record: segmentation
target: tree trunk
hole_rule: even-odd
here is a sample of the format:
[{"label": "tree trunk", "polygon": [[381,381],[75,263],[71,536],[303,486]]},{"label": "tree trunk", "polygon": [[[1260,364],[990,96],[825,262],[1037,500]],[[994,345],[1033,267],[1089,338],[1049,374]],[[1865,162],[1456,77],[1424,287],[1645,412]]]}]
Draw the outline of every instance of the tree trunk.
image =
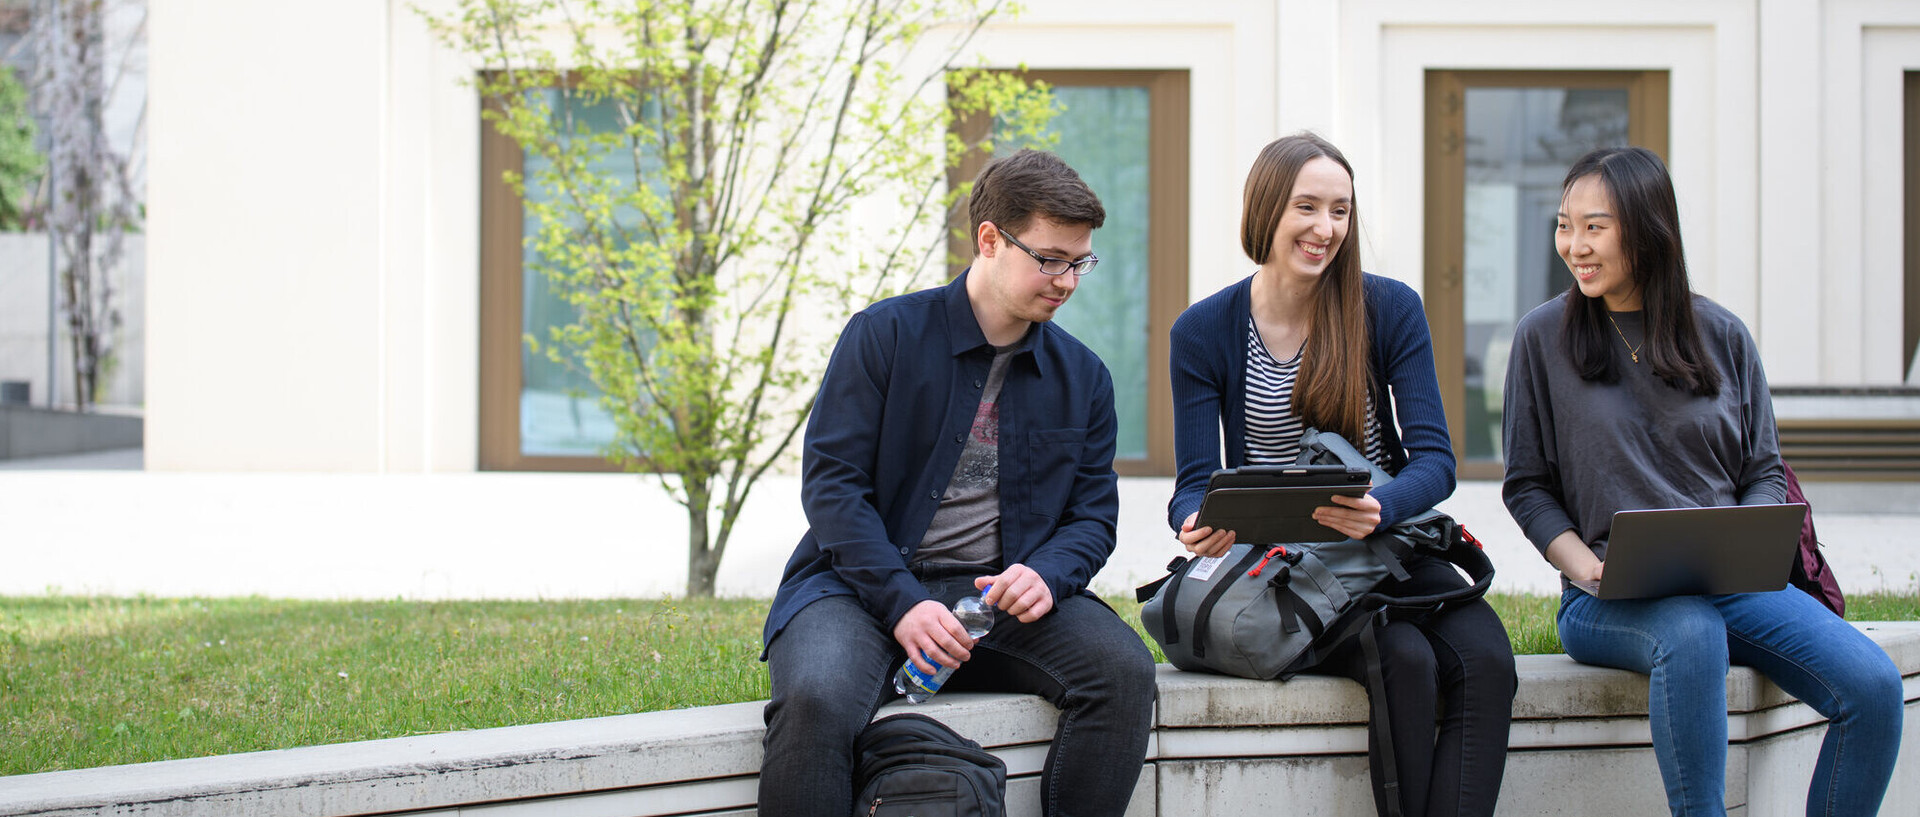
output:
[{"label": "tree trunk", "polygon": [[707,508],[711,493],[703,481],[697,485],[689,485],[687,490],[688,538],[688,575],[685,595],[690,598],[712,598],[715,594],[715,584],[718,562],[711,547],[711,538]]},{"label": "tree trunk", "polygon": [[[681,477],[687,484],[689,524],[688,597],[710,598],[714,596],[719,557],[709,522],[717,440],[722,437],[714,427],[726,385],[709,385],[705,394],[688,410],[695,422],[682,424],[681,445],[701,453],[703,460],[693,472],[683,471]],[[693,205],[686,214],[691,239],[683,249],[680,264],[685,280],[704,294],[718,275],[701,237],[711,231],[712,216],[706,197],[712,147],[708,137],[705,54],[694,48],[683,88],[686,122],[684,140],[688,150],[689,174],[678,198]],[[704,305],[679,309],[679,317],[696,348],[703,350],[700,370],[712,371],[713,333],[710,316]]]},{"label": "tree trunk", "polygon": [[689,598],[711,598],[715,596],[717,561],[712,558],[711,554],[702,552],[692,555],[689,560],[689,576],[685,594]]},{"label": "tree trunk", "polygon": [[[96,272],[92,263],[91,230],[83,228],[78,232],[70,234],[69,256],[65,279],[72,375],[76,411],[91,411],[97,396],[98,315],[94,314],[94,288]],[[93,213],[83,190],[80,194],[80,213],[90,218]]]}]

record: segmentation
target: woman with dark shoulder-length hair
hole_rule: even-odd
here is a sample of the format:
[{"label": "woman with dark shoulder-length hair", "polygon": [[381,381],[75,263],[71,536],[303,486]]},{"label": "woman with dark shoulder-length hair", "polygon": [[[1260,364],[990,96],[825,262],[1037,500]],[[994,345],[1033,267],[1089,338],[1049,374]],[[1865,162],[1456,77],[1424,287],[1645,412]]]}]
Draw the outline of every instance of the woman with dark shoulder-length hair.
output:
[{"label": "woman with dark shoulder-length hair", "polygon": [[[1242,247],[1258,268],[1252,275],[1188,307],[1172,328],[1171,352],[1178,477],[1168,519],[1186,549],[1200,556],[1224,555],[1235,541],[1235,531],[1194,526],[1210,473],[1224,465],[1292,464],[1305,426],[1339,433],[1395,478],[1360,498],[1333,497],[1340,504],[1315,509],[1318,522],[1359,539],[1432,507],[1453,492],[1455,467],[1434,369],[1430,336],[1419,297],[1403,283],[1363,273],[1352,169],[1338,149],[1316,135],[1305,133],[1278,139],[1260,152],[1245,184]],[[1391,805],[1383,792],[1381,752],[1390,747],[1398,779],[1398,810],[1407,815],[1491,815],[1503,774],[1516,672],[1507,632],[1490,606],[1478,599],[1432,615],[1398,617],[1376,631],[1384,672],[1385,700],[1372,700],[1373,718],[1386,720],[1391,746],[1370,745],[1376,807],[1384,815]],[[1411,576],[1382,591],[1408,595],[1437,593],[1467,586],[1461,575],[1444,560],[1418,555],[1406,564]],[[1360,651],[1352,642],[1336,651],[1321,668],[1366,682]]]},{"label": "woman with dark shoulder-length hair", "polygon": [[1572,584],[1601,578],[1613,514],[1622,510],[1783,503],[1787,492],[1770,395],[1756,345],[1737,316],[1690,290],[1672,181],[1659,157],[1642,148],[1603,148],[1578,159],[1565,178],[1556,231],[1557,250],[1576,279],[1571,289],[1523,316],[1516,330],[1505,386],[1505,503],[1525,534],[1566,577],[1557,624],[1564,648],[1577,661],[1647,673],[1653,745],[1673,815],[1724,815],[1727,735],[1725,677],[1729,662],[1754,667],[1830,720],[1807,800],[1808,815],[1871,815],[1877,811],[1893,770],[1902,722],[1902,677],[1879,646],[1797,588],[1763,593],[1604,601]]}]

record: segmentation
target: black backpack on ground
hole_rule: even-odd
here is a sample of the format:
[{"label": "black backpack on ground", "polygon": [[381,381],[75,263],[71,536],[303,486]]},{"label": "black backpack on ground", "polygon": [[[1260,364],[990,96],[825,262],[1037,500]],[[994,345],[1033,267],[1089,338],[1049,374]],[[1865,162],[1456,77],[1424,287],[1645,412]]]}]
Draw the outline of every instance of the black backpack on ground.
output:
[{"label": "black backpack on ground", "polygon": [[871,722],[856,740],[854,790],[858,793],[853,808],[856,817],[914,816],[919,817],[1005,817],[1006,766],[1002,760],[937,720],[918,713],[900,713]]}]

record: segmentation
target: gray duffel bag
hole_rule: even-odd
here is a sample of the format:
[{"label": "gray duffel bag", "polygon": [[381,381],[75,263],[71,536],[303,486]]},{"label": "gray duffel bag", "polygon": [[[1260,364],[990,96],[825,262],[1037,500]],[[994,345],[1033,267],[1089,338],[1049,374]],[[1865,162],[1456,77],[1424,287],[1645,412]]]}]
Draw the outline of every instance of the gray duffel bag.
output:
[{"label": "gray duffel bag", "polygon": [[[1483,596],[1495,572],[1478,542],[1448,515],[1431,510],[1363,539],[1278,545],[1239,543],[1221,558],[1176,558],[1168,567],[1170,575],[1138,589],[1143,626],[1176,668],[1260,679],[1286,678],[1319,664],[1326,655],[1387,610],[1430,611]],[[1463,569],[1472,584],[1448,592],[1424,596],[1397,596],[1379,591],[1389,578],[1406,579],[1405,563],[1420,553],[1441,558]],[[1375,488],[1391,479],[1335,434],[1309,432],[1302,440],[1302,463],[1342,462],[1374,468]]]}]

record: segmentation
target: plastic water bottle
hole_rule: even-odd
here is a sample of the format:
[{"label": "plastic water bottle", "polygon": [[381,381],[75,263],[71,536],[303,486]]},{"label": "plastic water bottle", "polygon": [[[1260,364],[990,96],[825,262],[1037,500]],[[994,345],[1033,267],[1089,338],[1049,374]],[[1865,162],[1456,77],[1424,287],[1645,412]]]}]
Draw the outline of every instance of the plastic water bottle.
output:
[{"label": "plastic water bottle", "polygon": [[[911,660],[905,662],[894,678],[895,689],[913,703],[923,703],[940,690],[956,668],[939,665],[927,657],[928,663],[934,663],[937,670],[931,677],[917,669]],[[994,621],[994,608],[984,600],[993,587],[989,585],[977,596],[968,596],[955,603],[952,612],[971,637],[977,640],[988,633]]]}]

